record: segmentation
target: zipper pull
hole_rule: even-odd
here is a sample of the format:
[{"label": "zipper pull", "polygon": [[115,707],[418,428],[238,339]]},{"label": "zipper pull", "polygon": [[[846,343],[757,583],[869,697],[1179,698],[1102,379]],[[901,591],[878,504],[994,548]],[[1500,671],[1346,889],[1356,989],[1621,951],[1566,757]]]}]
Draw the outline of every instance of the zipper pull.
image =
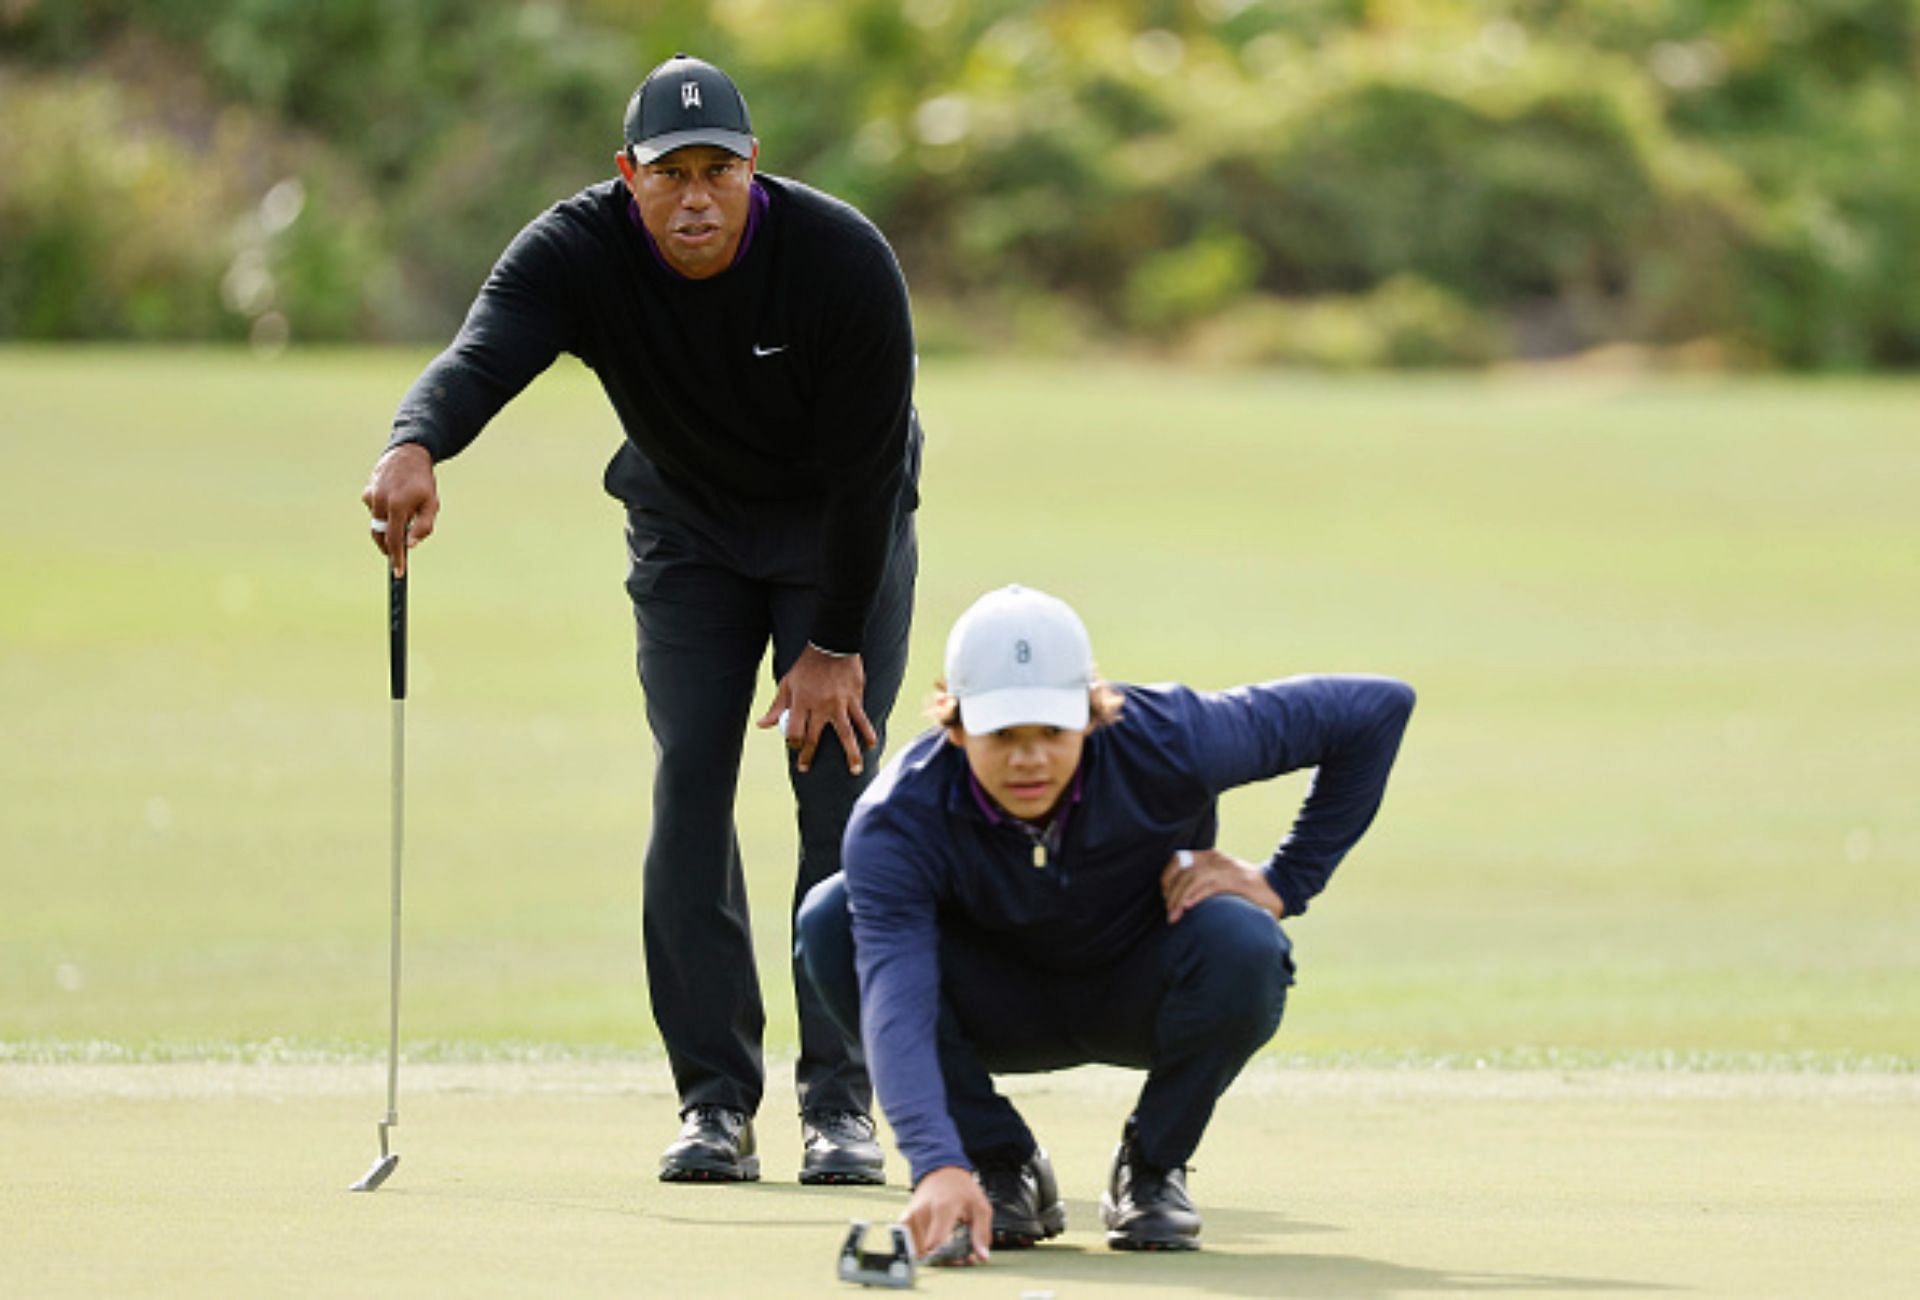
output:
[{"label": "zipper pull", "polygon": [[1036,869],[1043,869],[1046,865],[1046,849],[1044,843],[1037,839],[1031,844],[1032,852],[1031,865]]}]

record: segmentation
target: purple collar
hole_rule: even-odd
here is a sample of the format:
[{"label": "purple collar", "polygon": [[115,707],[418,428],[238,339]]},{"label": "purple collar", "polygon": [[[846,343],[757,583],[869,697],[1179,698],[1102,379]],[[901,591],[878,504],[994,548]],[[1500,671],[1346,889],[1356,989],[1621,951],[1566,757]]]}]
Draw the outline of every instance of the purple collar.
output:
[{"label": "purple collar", "polygon": [[[1000,809],[993,801],[967,764],[965,768],[970,792],[976,804],[992,825],[999,825],[1014,818]],[[1052,831],[1054,823],[1063,823],[1072,810],[1082,799],[1085,771],[1084,753],[1082,760],[1077,767],[1064,802],[1060,804],[1044,830]]]},{"label": "purple collar", "polygon": [[[758,226],[770,206],[770,195],[756,177],[751,184],[749,214],[738,246],[728,269],[738,265],[746,256],[755,236]],[[639,230],[658,265],[676,278],[687,279],[665,259],[652,235],[645,227],[640,215],[637,203],[629,194],[627,209],[628,220],[635,229]]]}]

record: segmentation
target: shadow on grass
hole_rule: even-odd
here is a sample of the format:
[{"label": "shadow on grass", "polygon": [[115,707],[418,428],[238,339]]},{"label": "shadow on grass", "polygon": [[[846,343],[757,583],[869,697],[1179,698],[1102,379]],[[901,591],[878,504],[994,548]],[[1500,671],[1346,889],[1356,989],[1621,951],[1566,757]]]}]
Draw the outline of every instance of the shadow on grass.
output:
[{"label": "shadow on grass", "polygon": [[1029,1252],[997,1254],[989,1268],[1026,1290],[1070,1283],[1112,1292],[1132,1285],[1228,1295],[1382,1298],[1430,1293],[1554,1293],[1664,1291],[1673,1289],[1658,1283],[1545,1275],[1437,1270],[1348,1255],[1286,1253],[1210,1244],[1203,1251],[1187,1254],[1127,1254],[1051,1244]]},{"label": "shadow on grass", "polygon": [[1025,1251],[997,1253],[989,1269],[1026,1289],[1049,1289],[1060,1282],[1112,1291],[1133,1285],[1228,1295],[1362,1298],[1424,1293],[1662,1291],[1672,1289],[1660,1284],[1609,1279],[1435,1270],[1349,1255],[1292,1253],[1276,1239],[1344,1231],[1339,1226],[1298,1220],[1268,1209],[1204,1208],[1204,1248],[1196,1253],[1142,1254],[1115,1252],[1085,1242],[1090,1231],[1099,1239],[1099,1208],[1095,1202],[1069,1201],[1070,1240]]},{"label": "shadow on grass", "polygon": [[[1429,1293],[1662,1292],[1676,1288],[1653,1282],[1532,1274],[1436,1270],[1349,1255],[1289,1253],[1275,1244],[1278,1238],[1342,1232],[1339,1226],[1296,1220],[1274,1211],[1243,1208],[1206,1209],[1205,1249],[1187,1254],[1132,1254],[1108,1251],[1099,1237],[1099,1208],[1093,1201],[1068,1201],[1069,1237],[1029,1250],[997,1252],[991,1264],[966,1276],[1041,1291],[1063,1283],[1105,1290],[1133,1286],[1173,1288],[1225,1295],[1363,1298]],[[750,1198],[757,1204],[748,1212],[711,1218],[649,1210],[649,1217],[690,1225],[735,1229],[813,1227],[844,1229],[847,1218],[792,1211],[820,1209],[820,1191],[777,1182],[729,1186],[729,1197]],[[873,1224],[891,1223],[901,1209],[901,1189],[892,1187],[833,1188],[837,1209],[854,1200]]]}]

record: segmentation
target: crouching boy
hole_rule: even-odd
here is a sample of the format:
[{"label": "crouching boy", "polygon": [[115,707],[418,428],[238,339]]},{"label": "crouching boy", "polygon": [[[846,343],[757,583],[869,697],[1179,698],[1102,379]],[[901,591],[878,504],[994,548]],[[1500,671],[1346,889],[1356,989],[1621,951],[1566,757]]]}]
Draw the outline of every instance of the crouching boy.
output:
[{"label": "crouching boy", "polygon": [[[1177,686],[1109,686],[1098,679],[1082,620],[1061,600],[1011,586],[980,598],[951,629],[934,728],[897,756],[860,800],[846,830],[842,872],[812,890],[797,921],[798,956],[831,1013],[862,1034],[874,1083],[914,1182],[904,1219],[923,1255],[966,1225],[977,1261],[993,1247],[1026,1247],[1064,1231],[1065,1212],[1046,1153],[991,1076],[1102,1063],[1145,1069],[1147,1078],[1123,1130],[1101,1205],[1108,1246],[1121,1250],[1195,1250],[1202,1227],[1184,1178],[1219,1096],[1278,1027],[1294,966],[1280,919],[1300,914],[1374,819],[1415,697],[1406,684],[1374,676],[1308,676],[1211,694]],[[1291,830],[1264,865],[1245,863],[1216,849],[1216,799],[1225,790],[1311,766],[1318,771]]]}]

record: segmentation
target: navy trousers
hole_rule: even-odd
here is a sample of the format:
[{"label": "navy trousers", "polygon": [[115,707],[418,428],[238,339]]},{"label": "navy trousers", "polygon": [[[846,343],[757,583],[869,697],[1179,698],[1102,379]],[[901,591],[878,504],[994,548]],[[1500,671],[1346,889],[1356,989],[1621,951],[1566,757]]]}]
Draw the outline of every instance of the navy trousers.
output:
[{"label": "navy trousers", "polygon": [[[763,1010],[752,941],[745,880],[733,815],[740,760],[755,701],[759,667],[771,643],[771,678],[784,675],[805,648],[815,608],[821,523],[817,510],[761,508],[746,517],[724,516],[678,498],[671,512],[629,508],[629,590],[636,618],[638,666],[655,753],[652,815],[643,877],[643,933],[650,1001],[683,1107],[711,1102],[754,1114],[763,1098]],[[800,773],[787,755],[800,835],[793,908],[816,883],[839,872],[841,837],[852,806],[875,772],[880,750],[869,751],[863,775],[852,775],[837,735],[827,732],[808,773]],[[863,643],[864,707],[884,746],[886,721],[905,671],[917,557],[912,513],[902,511]],[[801,1042],[796,1081],[801,1109],[871,1110],[871,1090],[859,1045],[822,1006],[796,964],[793,969]]]},{"label": "navy trousers", "polygon": [[[1025,1158],[1037,1143],[1016,1109],[993,1087],[992,1074],[1045,1072],[1094,1062],[1146,1069],[1148,1073],[1133,1114],[1137,1153],[1148,1165],[1183,1166],[1198,1146],[1218,1099],[1248,1060],[1277,1030],[1293,975],[1290,942],[1268,913],[1239,898],[1218,895],[1201,903],[1174,925],[1163,925],[1106,965],[1065,973],[1024,962],[988,933],[961,923],[944,923],[940,936],[941,995],[936,1043],[949,1112],[973,1163]],[[853,1033],[859,1024],[859,993],[844,877],[834,877],[812,890],[796,921],[798,956],[828,1010]]]}]

